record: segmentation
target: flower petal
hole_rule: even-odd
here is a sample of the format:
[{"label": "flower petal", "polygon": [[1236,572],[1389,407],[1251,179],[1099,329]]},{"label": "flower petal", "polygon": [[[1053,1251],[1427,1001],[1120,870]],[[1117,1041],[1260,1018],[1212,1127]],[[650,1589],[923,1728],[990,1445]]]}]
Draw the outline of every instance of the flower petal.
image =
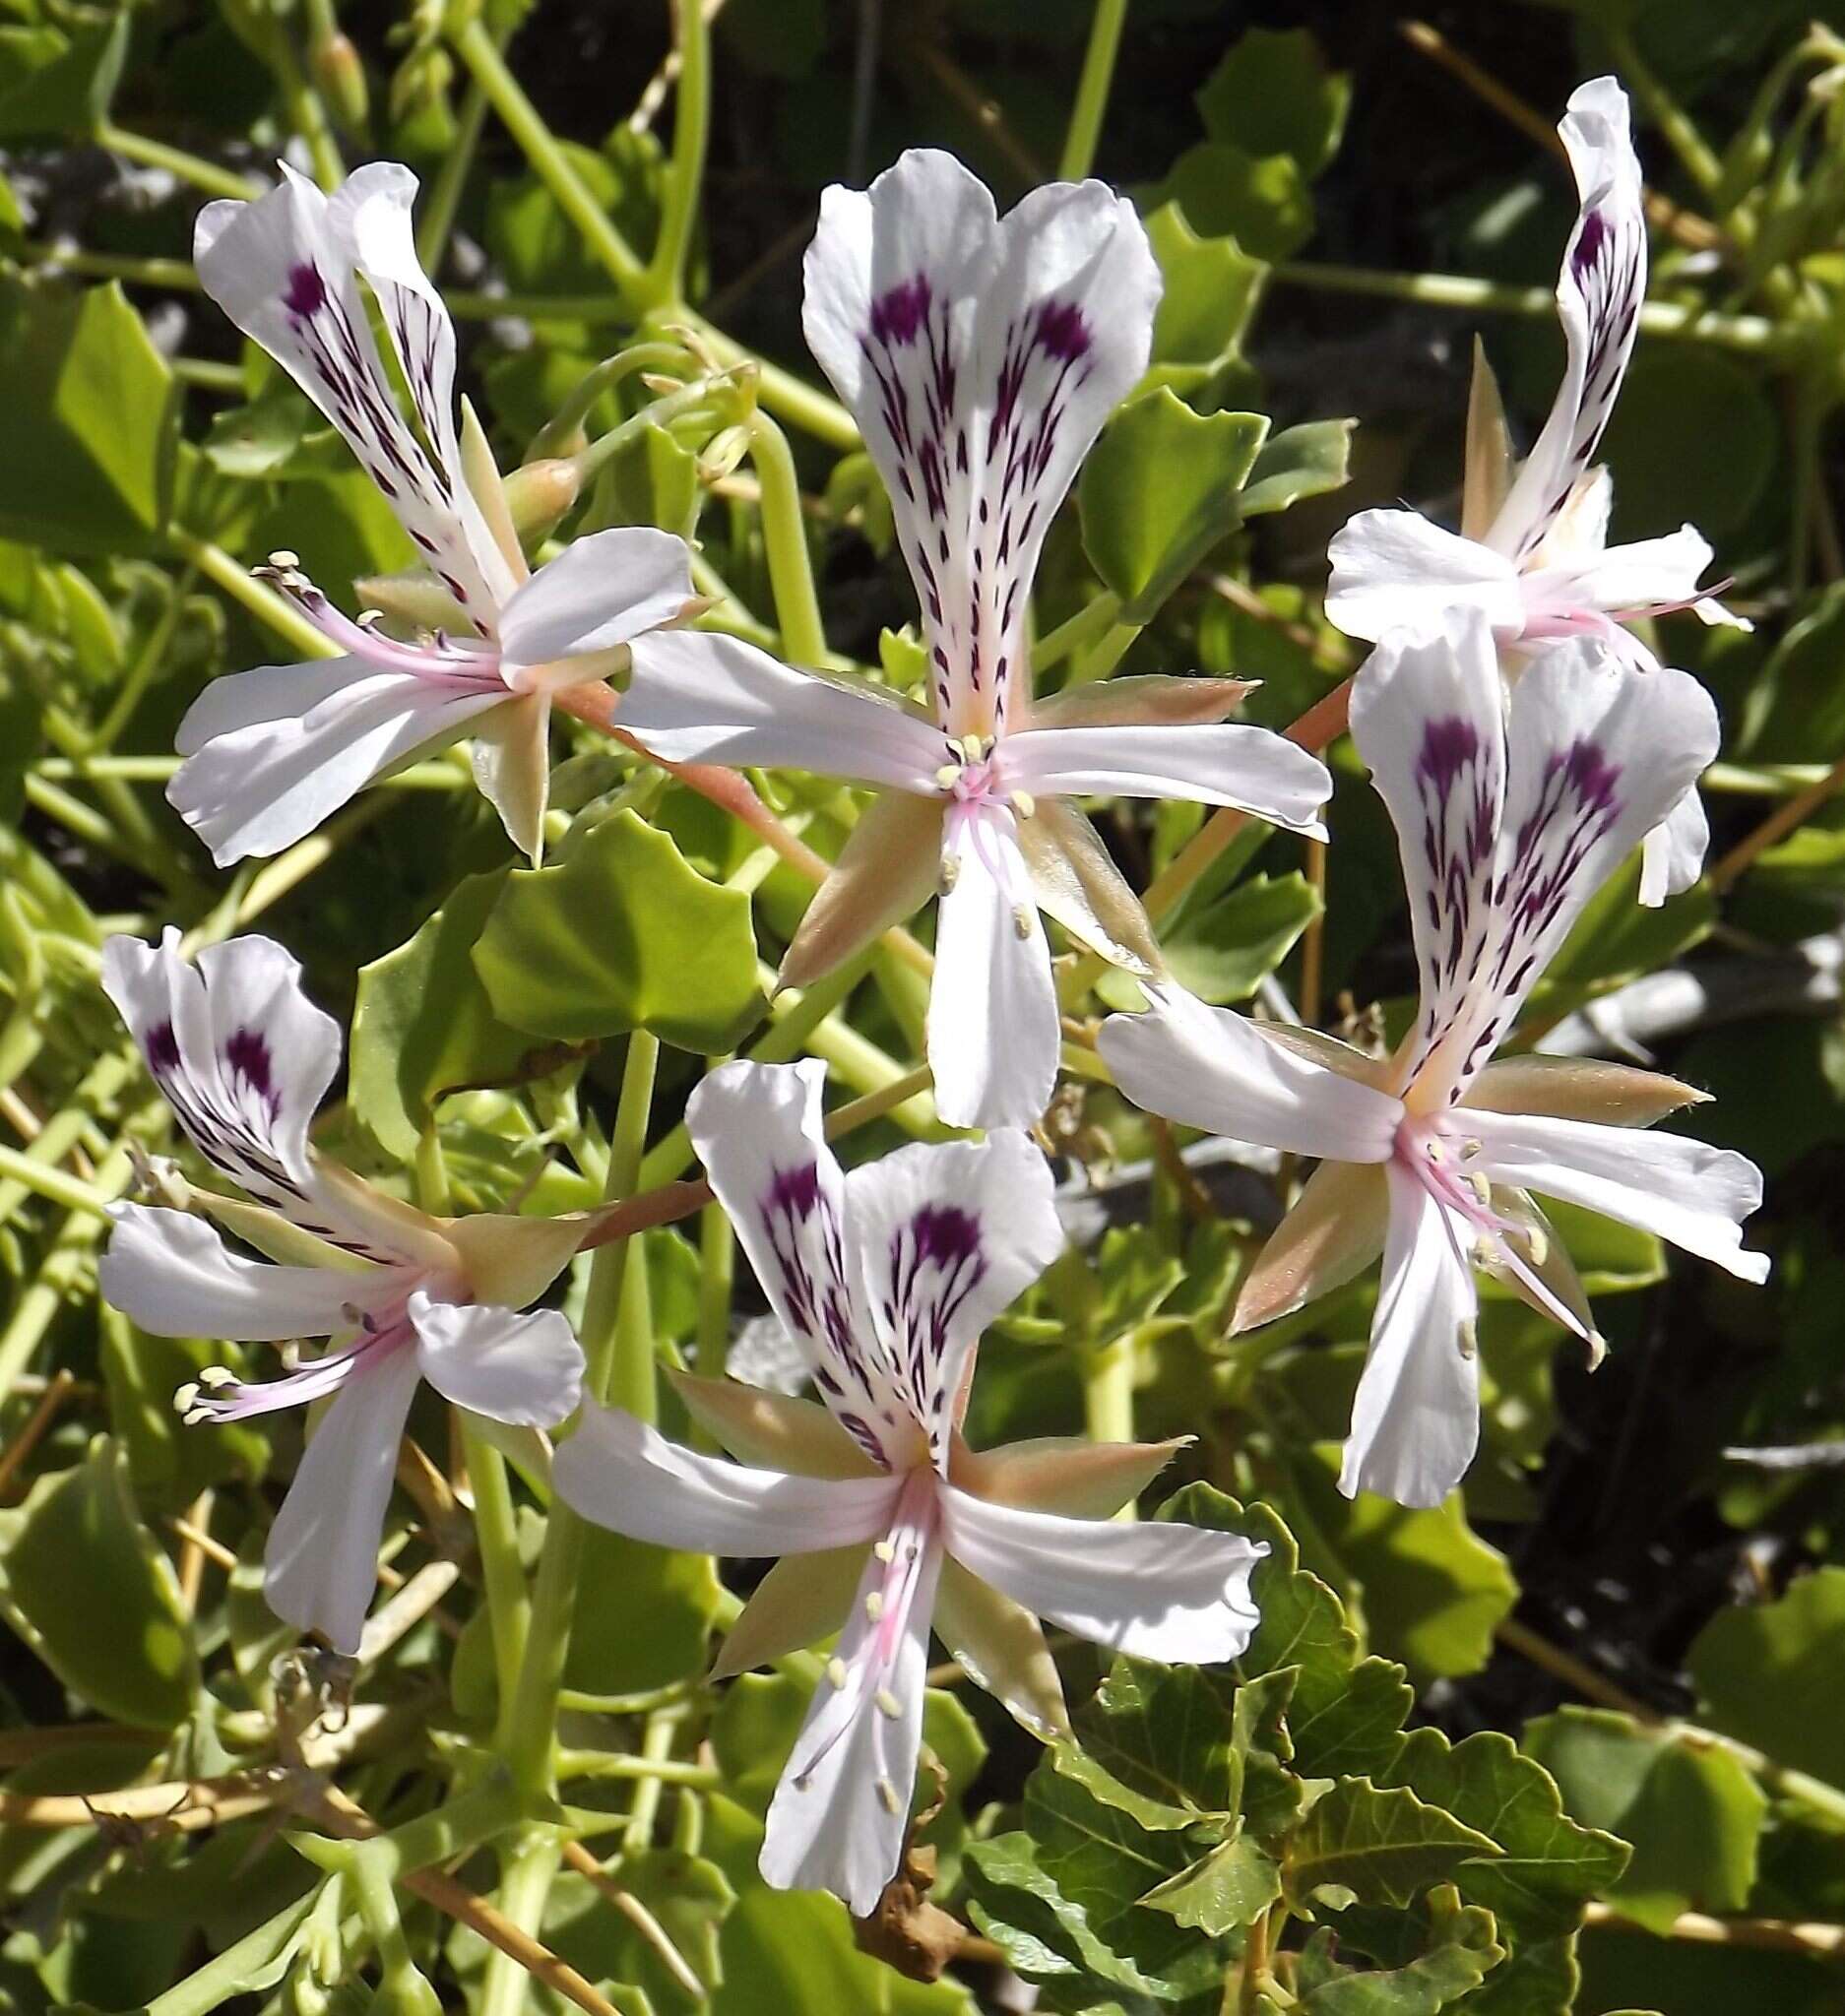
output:
[{"label": "flower petal", "polygon": [[650,527],[617,527],[578,537],[557,557],[539,569],[505,605],[500,624],[502,662],[509,686],[517,684],[517,671],[612,650],[676,619],[694,597],[689,550],[681,538]]},{"label": "flower petal", "polygon": [[[406,213],[414,180],[392,163],[359,169],[333,203],[284,162],[282,184],[254,203],[220,201],[206,206],[196,221],[194,252],[201,283],[232,322],[276,358],[338,429],[385,496],[431,568],[483,636],[492,636],[495,611],[512,586],[511,576],[472,503],[441,457],[452,440],[452,335],[443,352],[445,318],[427,304],[409,310],[410,292],[386,274],[390,254],[378,241],[391,229],[390,210]],[[389,290],[416,320],[410,346],[416,365],[405,375],[440,417],[430,432],[435,458],[404,416],[376,345],[354,270],[360,224],[370,251],[382,254],[377,270]]]},{"label": "flower petal", "polygon": [[377,1553],[396,1470],[398,1450],[419,1374],[415,1351],[401,1347],[374,1360],[363,1372],[346,1379],[313,1432],[270,1532],[265,1554],[265,1593],[272,1610],[298,1629],[317,1631],[341,1654],[355,1655],[376,1579]]},{"label": "flower petal", "polygon": [[253,1262],[230,1252],[211,1225],[186,1212],[123,1204],[113,1211],[115,1226],[107,1250],[97,1264],[98,1285],[106,1301],[154,1335],[252,1342],[326,1337],[354,1324],[353,1311],[375,1309],[404,1292],[401,1272],[371,1269],[361,1272]]},{"label": "flower petal", "polygon": [[454,386],[456,345],[452,323],[442,297],[424,273],[416,253],[413,217],[417,178],[398,162],[373,162],[355,169],[328,202],[328,220],[335,242],[372,289],[423,437],[435,450],[437,473],[448,482],[443,498],[458,524],[492,612],[504,606],[524,573],[505,554],[466,477],[466,462],[457,433]]},{"label": "flower petal", "polygon": [[927,1436],[931,1461],[944,1477],[975,1353],[986,1328],[1064,1251],[1065,1236],[1055,1209],[1050,1167],[1028,1135],[1000,1129],[981,1143],[914,1144],[858,1166],[846,1177],[848,1243],[863,1271],[864,1298],[905,1400]]},{"label": "flower petal", "polygon": [[576,1431],[557,1448],[552,1466],[557,1491],[581,1516],[628,1537],[667,1546],[721,1554],[759,1556],[802,1553],[854,1544],[884,1533],[902,1481],[884,1475],[844,1479],[803,1478],[757,1470],[683,1449],[624,1411],[589,1404]]},{"label": "flower petal", "polygon": [[1024,601],[1047,529],[1104,419],[1145,371],[1161,279],[1133,207],[1095,181],[1039,188],[999,224],[987,190],[946,154],[911,151],[863,193],[829,187],[805,264],[804,326],[809,346],[856,417],[891,493],[900,542],[922,603],[938,719],[952,735],[992,732],[1004,719],[1008,686],[1025,681]]},{"label": "flower petal", "polygon": [[1042,795],[1123,795],[1186,800],[1238,807],[1284,828],[1324,839],[1325,830],[1317,814],[1331,792],[1331,777],[1317,757],[1273,731],[1252,725],[1200,724],[1171,727],[1134,725],[1037,727],[1009,735],[1002,745],[1006,785]]},{"label": "flower petal", "polygon": [[934,972],[927,1014],[926,1044],[939,1115],[950,1127],[1031,1127],[1042,1117],[1055,1087],[1060,1047],[1060,1022],[1050,954],[1010,814],[982,806],[949,819],[943,866],[953,881],[939,903]]},{"label": "flower petal", "polygon": [[[1699,579],[1712,563],[1712,548],[1688,523],[1672,535],[1607,548],[1579,571],[1570,571],[1570,599],[1617,613],[1645,614],[1657,605],[1679,606],[1697,599]],[[1546,576],[1541,573],[1527,577],[1533,600],[1541,599]]]},{"label": "flower petal", "polygon": [[1505,818],[1506,766],[1503,687],[1490,631],[1478,613],[1456,612],[1437,635],[1414,641],[1389,638],[1369,656],[1354,683],[1351,710],[1353,737],[1396,827],[1421,984],[1418,1021],[1405,1063],[1405,1083],[1429,1068],[1460,1081],[1481,1025],[1491,1020],[1494,1006],[1479,983],[1495,943],[1496,851]]},{"label": "flower petal", "polygon": [[1523,625],[1524,605],[1515,571],[1509,560],[1476,540],[1447,532],[1417,513],[1400,510],[1372,510],[1354,515],[1328,544],[1330,574],[1325,602],[1326,617],[1350,637],[1376,642],[1397,631],[1416,638],[1438,632],[1446,611],[1457,606],[1476,608],[1500,633],[1514,636]]},{"label": "flower petal", "polygon": [[747,1600],[714,1661],[708,1677],[715,1681],[744,1672],[814,1645],[840,1631],[848,1621],[868,1552],[863,1543],[849,1546],[787,1556],[773,1564]]},{"label": "flower petal", "polygon": [[307,1144],[309,1123],[340,1063],[340,1033],[334,1021],[308,1001],[300,986],[300,966],[281,944],[253,934],[206,947],[194,963],[182,956],[178,931],[169,925],[158,949],[129,936],[112,936],[103,947],[101,980],[187,1135],[207,1160],[248,1191],[294,1217],[318,1186]]},{"label": "flower petal", "polygon": [[1196,1664],[1222,1663],[1242,1653],[1258,1619],[1249,1589],[1250,1572],[1268,1549],[1240,1536],[1166,1522],[1138,1524],[1076,1520],[982,1501],[951,1486],[942,1492],[943,1539],[950,1554],[972,1573],[1038,1615],[1096,1643],[1142,1658]]},{"label": "flower petal", "polygon": [[877,1469],[826,1408],[806,1400],[768,1391],[730,1378],[716,1379],[675,1372],[668,1375],[694,1419],[738,1461],[761,1469],[816,1478],[865,1477]]},{"label": "flower petal", "polygon": [[1479,1437],[1478,1363],[1470,1346],[1479,1303],[1472,1274],[1464,1257],[1470,1228],[1443,1224],[1443,1209],[1414,1177],[1393,1164],[1386,1168],[1390,1209],[1378,1300],[1338,1483],[1348,1497],[1366,1489],[1418,1509],[1435,1507],[1458,1482],[1472,1459]]},{"label": "flower petal", "polygon": [[1241,1286],[1231,1330],[1238,1333],[1286,1316],[1352,1280],[1377,1257],[1383,1247],[1388,1214],[1388,1192],[1377,1165],[1325,1162],[1314,1171],[1257,1257]]},{"label": "flower petal", "polygon": [[268,666],[215,680],[182,722],[178,746],[186,757],[167,785],[166,797],[223,868],[249,856],[271,857],[305,837],[366,785],[416,754],[458,739],[477,717],[505,699],[503,689],[376,669],[355,657],[297,666]]},{"label": "flower petal", "polygon": [[950,1654],[971,1679],[1001,1703],[1015,1720],[1045,1742],[1054,1742],[1071,1734],[1060,1679],[1037,1617],[949,1558],[943,1566],[935,1604],[934,1628]]},{"label": "flower petal", "polygon": [[686,1104],[687,1125],[706,1171],[774,1311],[803,1349],[826,1406],[872,1462],[889,1469],[908,1467],[921,1440],[862,1298],[861,1273],[851,1263],[845,1178],[824,1138],[822,1119],[823,1063],[808,1060],[789,1065],[725,1064],[710,1072]]},{"label": "flower petal", "polygon": [[1760,1207],[1762,1182],[1759,1170],[1744,1156],[1679,1135],[1649,1133],[1565,1118],[1469,1112],[1467,1124],[1484,1146],[1474,1165],[1489,1177],[1572,1203],[1651,1232],[1749,1281],[1766,1280],[1769,1256],[1742,1249],[1742,1222]]},{"label": "flower petal", "polygon": [[940,868],[942,802],[902,789],[887,789],[876,795],[860,814],[825,881],[817,888],[786,952],[777,977],[782,987],[803,987],[837,968],[889,929],[908,920],[932,895]]},{"label": "flower petal", "polygon": [[584,1354],[566,1318],[555,1309],[523,1314],[491,1305],[461,1305],[433,1300],[420,1289],[409,1297],[408,1312],[417,1338],[417,1356],[423,1376],[451,1402],[470,1411],[512,1425],[549,1427],[563,1420],[580,1403],[584,1365]]},{"label": "flower petal", "polygon": [[1639,165],[1631,145],[1627,99],[1612,76],[1578,86],[1559,128],[1577,184],[1581,208],[1563,258],[1557,296],[1567,347],[1565,371],[1550,415],[1488,536],[1495,550],[1517,559],[1536,546],[1594,455],[1631,353],[1647,278],[1647,241]]},{"label": "flower petal", "polygon": [[1664,820],[1644,835],[1639,901],[1648,907],[1658,908],[1668,898],[1693,888],[1701,876],[1709,842],[1709,823],[1700,797],[1695,788],[1686,793]]},{"label": "flower petal", "polygon": [[1292,1153],[1364,1164],[1387,1159],[1403,1112],[1399,1101],[1268,1041],[1243,1017],[1210,1007],[1176,986],[1154,993],[1144,1014],[1110,1016],[1099,1035],[1098,1047],[1122,1094],[1145,1110],[1225,1136]]},{"label": "flower petal", "polygon": [[934,1532],[933,1480],[924,1472],[910,1480],[884,1547],[869,1555],[835,1657],[817,1690],[768,1810],[759,1869],[771,1887],[829,1889],[858,1917],[869,1916],[898,1867],[912,1804],[926,1684],[928,1632],[943,1556]]},{"label": "flower petal", "polygon": [[634,671],[619,710],[620,725],[663,761],[792,768],[934,795],[936,771],[955,758],[936,731],[888,692],[862,681],[853,684],[784,664],[737,639],[709,631],[681,630],[654,633],[634,647]]}]

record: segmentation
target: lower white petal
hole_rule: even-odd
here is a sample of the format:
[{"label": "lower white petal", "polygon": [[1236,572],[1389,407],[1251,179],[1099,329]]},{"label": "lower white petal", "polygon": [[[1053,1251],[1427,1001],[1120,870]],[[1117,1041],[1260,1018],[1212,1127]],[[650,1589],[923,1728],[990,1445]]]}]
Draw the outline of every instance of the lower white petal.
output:
[{"label": "lower white petal", "polygon": [[1037,795],[1117,795],[1191,800],[1240,808],[1288,829],[1324,839],[1324,828],[1317,815],[1331,792],[1331,777],[1317,757],[1267,728],[1241,724],[1199,724],[1174,726],[1130,724],[1033,728],[1007,736],[1002,749],[1006,784]]},{"label": "lower white petal", "polygon": [[1769,1256],[1742,1248],[1742,1223],[1761,1205],[1761,1172],[1744,1156],[1686,1137],[1561,1118],[1468,1111],[1467,1128],[1484,1144],[1475,1166],[1489,1177],[1586,1208],[1643,1229],[1753,1283],[1768,1278]]},{"label": "lower white petal", "polygon": [[876,1550],[868,1556],[848,1620],[769,1807],[759,1868],[771,1887],[830,1890],[858,1917],[869,1916],[899,1866],[913,1796],[926,1686],[928,1633],[943,1557],[925,1499],[933,1480],[913,1480],[909,1507],[895,1520],[886,1544],[889,1560]]},{"label": "lower white petal", "polygon": [[1647,833],[1643,845],[1639,902],[1649,907],[1659,907],[1669,896],[1678,895],[1694,886],[1701,874],[1709,841],[1708,821],[1698,792],[1694,788],[1680,800],[1666,819]]},{"label": "lower white petal", "polygon": [[[307,835],[371,780],[418,750],[461,736],[470,721],[505,698],[503,690],[442,683],[411,673],[379,671],[354,660],[338,661],[347,675],[336,683],[322,666],[302,667],[304,708],[267,716],[205,739],[167,784],[167,799],[209,848],[221,868],[245,857],[273,855]],[[275,686],[266,684],[260,705],[267,709],[279,695]],[[270,680],[275,668],[238,676]]]},{"label": "lower white petal", "polygon": [[423,1376],[451,1402],[470,1411],[512,1425],[552,1426],[564,1419],[580,1403],[584,1355],[566,1317],[552,1309],[521,1315],[494,1305],[460,1305],[434,1301],[420,1289],[410,1296],[407,1310],[417,1337],[417,1354]]},{"label": "lower white petal", "polygon": [[1060,1021],[1049,947],[1009,814],[982,810],[948,820],[945,862],[953,883],[940,902],[926,1037],[938,1113],[950,1127],[1032,1127],[1042,1116],[1055,1088],[1060,1046]]},{"label": "lower white petal", "polygon": [[1582,598],[1591,605],[1613,612],[1644,611],[1656,605],[1687,603],[1697,597],[1697,583],[1712,561],[1712,547],[1690,525],[1684,525],[1676,533],[1650,539],[1608,547],[1580,576]]},{"label": "lower white petal", "polygon": [[693,597],[689,551],[682,539],[650,527],[617,527],[578,537],[557,557],[541,567],[513,594],[498,619],[502,656],[511,685],[521,669],[608,651],[674,619]]},{"label": "lower white petal", "polygon": [[1244,1651],[1258,1618],[1249,1588],[1249,1574],[1268,1549],[1238,1535],[1162,1522],[1132,1525],[1068,1519],[986,1501],[951,1487],[943,1493],[943,1535],[948,1550],[967,1570],[1035,1613],[1096,1643],[1142,1658],[1197,1664],[1221,1663]]},{"label": "lower white petal", "polygon": [[229,1251],[210,1224],[186,1212],[125,1204],[114,1211],[115,1230],[96,1270],[104,1299],[154,1335],[258,1342],[329,1336],[351,1325],[350,1310],[373,1307],[402,1292],[402,1277],[378,1268],[357,1272],[253,1262]]},{"label": "lower white petal", "polygon": [[1109,1017],[1100,1034],[1097,1046],[1122,1094],[1145,1110],[1230,1138],[1294,1153],[1347,1162],[1377,1163],[1388,1158],[1403,1109],[1396,1099],[1263,1039],[1245,1018],[1212,1008],[1176,986],[1153,993],[1144,1013]]},{"label": "lower white petal", "polygon": [[345,1383],[315,1429],[272,1527],[266,1550],[265,1593],[273,1610],[299,1629],[319,1631],[340,1654],[355,1654],[376,1579],[377,1555],[406,1419],[420,1375],[415,1351],[401,1347]]},{"label": "lower white petal", "polygon": [[556,1450],[553,1467],[556,1490],[581,1516],[619,1533],[660,1545],[731,1555],[761,1556],[823,1550],[872,1539],[885,1532],[902,1480],[887,1475],[843,1479],[798,1477],[761,1471],[685,1450],[622,1410],[590,1405],[576,1432]]},{"label": "lower white petal", "polygon": [[1444,1226],[1442,1209],[1415,1179],[1393,1164],[1386,1170],[1390,1191],[1390,1218],[1368,1357],[1357,1393],[1339,1486],[1350,1497],[1363,1488],[1410,1507],[1433,1508],[1456,1486],[1473,1457],[1479,1436],[1478,1366],[1472,1343],[1478,1296],[1465,1253],[1468,1228]]}]

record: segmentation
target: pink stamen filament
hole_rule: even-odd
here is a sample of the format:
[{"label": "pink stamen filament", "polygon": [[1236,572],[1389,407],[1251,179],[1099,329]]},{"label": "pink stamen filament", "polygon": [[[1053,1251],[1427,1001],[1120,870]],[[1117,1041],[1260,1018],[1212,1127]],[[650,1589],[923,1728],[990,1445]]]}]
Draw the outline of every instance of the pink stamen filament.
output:
[{"label": "pink stamen filament", "polygon": [[275,1380],[249,1382],[226,1379],[182,1390],[182,1413],[188,1421],[230,1421],[310,1404],[338,1391],[350,1377],[413,1342],[414,1332],[401,1304],[384,1322],[362,1317],[360,1333],[344,1349],[331,1351]]},{"label": "pink stamen filament", "polygon": [[440,634],[428,645],[405,644],[347,616],[298,569],[274,567],[257,571],[286,595],[324,635],[344,652],[385,670],[410,673],[434,683],[467,688],[502,686],[499,651],[487,644],[460,645]]}]

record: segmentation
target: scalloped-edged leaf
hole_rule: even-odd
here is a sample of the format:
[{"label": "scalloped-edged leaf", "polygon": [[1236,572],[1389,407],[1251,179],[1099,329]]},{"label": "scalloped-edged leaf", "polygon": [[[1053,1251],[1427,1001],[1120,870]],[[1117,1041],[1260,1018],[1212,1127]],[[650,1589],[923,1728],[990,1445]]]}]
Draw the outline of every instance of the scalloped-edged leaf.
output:
[{"label": "scalloped-edged leaf", "polygon": [[1840,1676],[1845,1670],[1845,1568],[1821,1566],[1794,1581],[1784,1595],[1773,1603],[1730,1607],[1715,1614],[1694,1643],[1687,1662],[1710,1721],[1716,1728],[1768,1751],[1781,1763],[1794,1766],[1833,1784],[1845,1784],[1845,1730],[1838,1712]]},{"label": "scalloped-edged leaf", "polygon": [[1521,1941],[1558,1938],[1577,1927],[1584,1903],[1618,1884],[1631,1858],[1627,1844],[1607,1832],[1581,1826],[1567,1816],[1555,1779],[1500,1732],[1482,1731],[1453,1745],[1438,1730],[1425,1728],[1411,1732],[1381,1783],[1406,1786],[1423,1798],[1493,1838],[1501,1852],[1496,1858],[1460,1864],[1454,1878],[1464,1898],[1489,1908]]},{"label": "scalloped-edged leaf", "polygon": [[730,1051],[763,1009],[748,893],[711,883],[686,861],[671,839],[626,809],[606,818],[555,866],[512,871],[473,950],[473,960],[495,1015],[514,1028],[558,1040],[581,1041],[642,1029],[699,1055]]},{"label": "scalloped-edged leaf", "polygon": [[1374,1973],[1351,1973],[1326,1981],[1309,1991],[1300,2004],[1304,2016],[1437,2016],[1482,1983],[1505,1956],[1492,1912],[1463,1902],[1452,1886],[1441,1886],[1431,1894],[1429,1905],[1433,1933],[1427,1951],[1397,1968]]},{"label": "scalloped-edged leaf", "polygon": [[1212,140],[1228,141],[1256,156],[1287,154],[1308,178],[1318,174],[1337,153],[1351,102],[1350,75],[1328,70],[1314,36],[1306,31],[1254,28],[1234,42],[1194,97],[1206,131]]},{"label": "scalloped-edged leaf", "polygon": [[1500,1854],[1494,1840],[1403,1788],[1382,1789],[1364,1777],[1341,1780],[1315,1803],[1288,1846],[1283,1874],[1288,1897],[1306,1912],[1318,1901],[1340,1908],[1354,1901],[1407,1907],[1423,1889],[1449,1880],[1461,1863]]}]

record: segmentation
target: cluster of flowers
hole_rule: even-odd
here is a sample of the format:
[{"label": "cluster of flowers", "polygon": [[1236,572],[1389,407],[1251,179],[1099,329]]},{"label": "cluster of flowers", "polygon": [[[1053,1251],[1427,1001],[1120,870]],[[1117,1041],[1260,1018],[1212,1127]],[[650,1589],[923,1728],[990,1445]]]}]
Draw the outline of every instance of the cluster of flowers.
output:
[{"label": "cluster of flowers", "polygon": [[[1582,199],[1559,287],[1569,364],[1552,416],[1517,473],[1477,395],[1463,536],[1405,512],[1364,513],[1334,541],[1330,616],[1374,647],[1352,690],[1351,730],[1398,831],[1422,990],[1414,1025],[1388,1060],[1311,1031],[1209,1009],[1173,982],[1142,912],[1075,801],[1120,793],[1232,805],[1311,836],[1331,784],[1319,761],[1273,733],[1222,720],[1243,689],[1230,681],[1130,677],[1040,697],[1031,683],[1025,608],[1045,532],[1107,416],[1145,372],[1160,275],[1133,210],[1096,182],[1042,188],[1000,221],[986,189],[944,155],[911,153],[863,193],[830,189],[806,263],[806,335],[883,472],[922,610],[929,704],[790,667],[730,637],[698,629],[686,548],[658,531],[602,531],[530,575],[478,426],[453,402],[454,334],[413,251],[407,172],[364,168],[331,199],[291,176],[259,203],[212,205],[197,242],[205,284],[345,434],[428,564],[392,591],[400,638],[345,615],[282,554],[274,578],[345,655],[219,680],[185,718],[172,800],[223,862],[288,845],[388,767],[462,735],[514,843],[539,853],[553,693],[619,677],[622,730],[662,761],[797,767],[878,789],[787,953],[784,981],[807,982],[940,893],[927,1044],[941,1116],[985,1140],[910,1148],[847,1173],[824,1145],[820,1065],[720,1067],[689,1102],[690,1135],[777,1315],[803,1350],[820,1405],[703,1377],[675,1381],[688,1411],[735,1460],[696,1454],[582,1395],[583,1354],[561,1313],[529,1312],[582,1241],[581,1221],[423,1215],[316,1154],[308,1127],[339,1064],[339,1039],[279,945],[247,937],[200,953],[114,939],[103,978],[195,1149],[244,1195],[169,1182],[163,1204],[123,1206],[101,1275],[108,1299],[153,1332],[331,1343],[268,1384],[217,1372],[179,1396],[192,1421],[330,1399],[269,1539],[267,1594],[285,1619],[356,1647],[404,1421],[419,1377],[476,1415],[539,1429],[577,1419],[554,1453],[555,1487],[581,1514],[641,1540],[720,1553],[778,1556],[719,1656],[728,1673],[840,1634],[770,1812],[762,1867],[771,1883],[827,1887],[864,1914],[896,1869],[912,1803],[931,1626],[968,1672],[1048,1741],[1069,1727],[1039,1619],[1152,1659],[1222,1662],[1247,1645],[1258,1546],[1228,1532],[1113,1522],[1174,1447],[1040,1441],[976,1453],[960,1434],[981,1333],[1062,1250],[1049,1166],[1029,1136],[1055,1084],[1060,1021],[1041,914],[1140,978],[1149,1006],[1105,1025],[1100,1049],[1122,1093],[1148,1110],[1320,1164],[1241,1287],[1240,1327],[1282,1316],[1382,1256],[1381,1288],[1341,1482],[1429,1506],[1456,1485],[1477,1443],[1476,1268],[1601,1349],[1584,1292],[1533,1193],[1604,1212],[1757,1281],[1768,1263],[1740,1244],[1760,1177],[1741,1156],[1639,1130],[1699,1095],[1628,1066],[1492,1055],[1584,903],[1643,844],[1646,899],[1695,878],[1704,847],[1695,784],[1719,747],[1712,702],[1623,626],[1672,607],[1729,620],[1696,587],[1710,552],[1696,534],[1607,548],[1608,479],[1590,463],[1631,347],[1646,267],[1641,188],[1622,92],[1608,79],[1580,89],[1562,128]],[[366,283],[416,414],[411,425],[375,345]],[[207,1219],[267,1257],[241,1258]]]}]

